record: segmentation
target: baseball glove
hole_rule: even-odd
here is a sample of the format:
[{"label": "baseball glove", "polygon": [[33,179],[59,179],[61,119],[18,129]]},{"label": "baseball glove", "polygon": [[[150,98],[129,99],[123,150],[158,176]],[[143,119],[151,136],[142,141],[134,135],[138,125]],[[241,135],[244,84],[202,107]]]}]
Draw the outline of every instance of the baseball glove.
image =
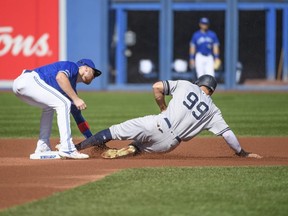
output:
[{"label": "baseball glove", "polygon": [[130,155],[134,155],[136,152],[136,148],[132,145],[130,145],[121,149],[110,149],[106,151],[101,154],[101,157],[107,159],[112,159],[116,158],[123,157]]},{"label": "baseball glove", "polygon": [[218,58],[214,60],[214,70],[219,70],[221,66],[222,63],[220,59]]}]

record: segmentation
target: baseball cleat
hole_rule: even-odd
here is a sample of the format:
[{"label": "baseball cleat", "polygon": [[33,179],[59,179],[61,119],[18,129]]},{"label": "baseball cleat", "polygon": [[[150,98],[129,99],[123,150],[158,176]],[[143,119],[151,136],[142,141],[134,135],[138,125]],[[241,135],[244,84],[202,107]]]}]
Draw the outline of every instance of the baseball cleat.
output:
[{"label": "baseball cleat", "polygon": [[58,153],[62,160],[63,159],[88,159],[89,157],[89,155],[82,153],[81,153],[76,150],[74,151],[69,152],[59,151]]},{"label": "baseball cleat", "polygon": [[[55,147],[56,152],[57,151],[60,151],[61,147],[61,144],[57,144]],[[77,144],[76,146],[75,144],[76,149],[79,151],[82,149],[78,147],[82,147],[81,146]]]},{"label": "baseball cleat", "polygon": [[45,143],[41,143],[43,144],[37,145],[37,148],[35,149],[35,153],[39,153],[52,151],[51,150],[51,149],[49,145]]},{"label": "baseball cleat", "polygon": [[62,144],[57,144],[55,147],[56,151],[60,151],[61,145]]},{"label": "baseball cleat", "polygon": [[101,154],[101,157],[107,159],[111,159],[133,155],[136,153],[136,148],[134,146],[130,145],[121,149],[110,149],[106,151]]}]

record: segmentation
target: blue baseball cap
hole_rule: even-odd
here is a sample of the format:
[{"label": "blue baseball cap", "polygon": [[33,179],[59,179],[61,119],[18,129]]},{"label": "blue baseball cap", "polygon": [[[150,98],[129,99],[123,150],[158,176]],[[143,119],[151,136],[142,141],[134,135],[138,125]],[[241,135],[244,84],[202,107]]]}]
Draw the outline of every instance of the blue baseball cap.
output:
[{"label": "blue baseball cap", "polygon": [[208,18],[204,17],[202,17],[199,22],[199,23],[209,25],[209,23],[210,23]]},{"label": "blue baseball cap", "polygon": [[93,69],[94,71],[94,78],[99,76],[103,73],[101,71],[95,68],[95,65],[91,59],[82,59],[80,60],[76,63],[78,67],[83,66],[87,66]]}]

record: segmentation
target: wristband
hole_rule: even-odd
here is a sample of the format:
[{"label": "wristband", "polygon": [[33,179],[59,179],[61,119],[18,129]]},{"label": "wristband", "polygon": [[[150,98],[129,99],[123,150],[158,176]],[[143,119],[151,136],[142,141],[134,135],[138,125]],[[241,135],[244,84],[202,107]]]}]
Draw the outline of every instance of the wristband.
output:
[{"label": "wristband", "polygon": [[90,130],[90,128],[88,124],[89,123],[85,121],[81,123],[80,123],[77,125],[81,133],[87,138],[91,136],[92,136],[92,134]]},{"label": "wristband", "polygon": [[242,149],[241,150],[239,153],[236,153],[237,156],[242,157],[246,157],[250,154],[249,153]]},{"label": "wristband", "polygon": [[219,54],[214,54],[214,57],[215,59],[220,57]]},{"label": "wristband", "polygon": [[195,54],[190,54],[190,60],[194,59],[192,60],[194,60],[195,58]]}]

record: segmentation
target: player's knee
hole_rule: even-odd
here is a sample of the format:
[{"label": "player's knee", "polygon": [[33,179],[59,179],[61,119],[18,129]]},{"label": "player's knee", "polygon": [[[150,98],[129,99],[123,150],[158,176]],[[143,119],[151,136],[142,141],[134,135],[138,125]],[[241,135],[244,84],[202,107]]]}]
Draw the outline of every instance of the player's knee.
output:
[{"label": "player's knee", "polygon": [[72,104],[70,100],[67,100],[66,103],[69,109],[71,108],[71,104]]},{"label": "player's knee", "polygon": [[71,101],[66,98],[62,97],[64,98],[62,98],[58,101],[57,106],[59,109],[64,109],[69,111],[70,113],[71,105]]},{"label": "player's knee", "polygon": [[67,110],[69,110],[70,113],[71,107],[71,101],[67,100],[66,102]]}]

